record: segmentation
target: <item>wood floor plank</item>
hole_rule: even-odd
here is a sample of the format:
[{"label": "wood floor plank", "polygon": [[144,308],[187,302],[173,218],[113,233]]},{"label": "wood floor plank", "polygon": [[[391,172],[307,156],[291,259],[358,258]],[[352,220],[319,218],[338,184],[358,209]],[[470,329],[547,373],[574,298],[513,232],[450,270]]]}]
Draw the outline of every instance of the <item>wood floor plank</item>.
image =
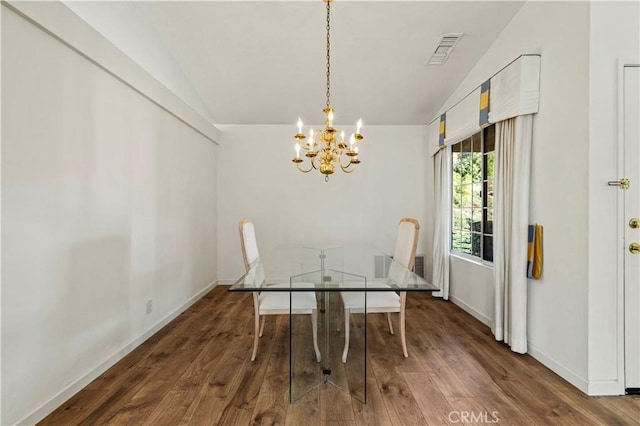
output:
[{"label": "wood floor plank", "polygon": [[393,424],[425,424],[425,420],[408,386],[401,375],[395,370],[395,364],[391,355],[372,354],[369,358],[371,366],[371,370],[378,384],[390,418]]},{"label": "wood floor plank", "polygon": [[322,421],[341,421],[354,422],[352,399],[344,390],[339,389],[332,385],[324,385],[319,387],[320,413],[320,417]]},{"label": "wood floor plank", "polygon": [[[640,396],[588,397],[528,355],[513,354],[506,345],[496,342],[488,328],[453,304],[426,294],[413,293],[408,297],[407,324],[409,359],[402,356],[399,334],[389,336],[386,316],[370,315],[367,319],[368,374],[366,380],[368,403],[363,404],[331,385],[319,385],[294,404],[288,402],[289,322],[287,315],[269,317],[255,363],[249,360],[253,339],[253,310],[251,294],[227,292],[227,287],[218,286],[44,419],[40,424],[65,426],[82,424],[219,425],[280,424],[293,425],[356,425],[461,424],[460,414],[465,414],[465,422],[492,421],[494,412],[502,425],[640,425]],[[339,361],[331,366],[336,378],[354,378],[357,374]],[[354,345],[350,357],[357,352],[358,339],[364,338],[361,318],[354,314]],[[341,334],[336,332],[331,344],[333,352],[341,352]],[[304,357],[313,358],[313,350],[305,343],[296,349]],[[303,324],[306,334],[311,324],[305,316]]]},{"label": "wood floor plank", "polygon": [[402,375],[406,382],[420,409],[425,420],[425,424],[434,425],[443,425],[452,423],[449,417],[453,410],[446,397],[440,391],[438,387],[431,379],[430,375],[426,373],[403,373]]},{"label": "wood floor plank", "polygon": [[[488,412],[500,412],[502,424],[513,424],[518,425],[531,424],[532,422],[522,411],[517,409],[515,405],[508,395],[504,393],[494,381],[490,374],[485,370],[484,366],[468,355],[455,350],[451,352],[447,351],[450,346],[430,343],[427,350],[438,352],[441,361],[445,356],[447,365],[454,365],[456,369],[451,372],[455,375],[457,382],[464,385],[465,391],[473,398],[482,400],[485,408]],[[451,384],[440,382],[440,386],[447,394]],[[426,341],[430,341],[430,335],[422,335],[421,338]]]},{"label": "wood floor plank", "polygon": [[289,426],[310,425],[317,425],[321,423],[320,402],[320,392],[318,387],[308,393],[303,398],[288,406],[286,419],[285,420],[285,425]]},{"label": "wood floor plank", "polygon": [[376,380],[370,374],[366,381],[367,393],[366,404],[354,399],[352,401],[353,412],[355,421],[357,425],[365,426],[366,425],[390,425],[391,421],[381,393]]},{"label": "wood floor plank", "polygon": [[216,315],[212,323],[216,325],[209,330],[208,341],[203,344],[197,357],[174,384],[171,389],[159,403],[144,423],[151,425],[167,424],[171,425],[178,424],[185,415],[193,402],[197,397],[201,387],[209,381],[214,379],[218,359],[235,337],[234,330],[236,326],[236,319],[241,309],[246,308],[236,301],[236,304],[230,304],[229,309],[220,311],[223,315]]},{"label": "wood floor plank", "polygon": [[[218,419],[226,407],[226,402],[241,374],[245,359],[250,358],[251,339],[246,331],[252,323],[253,318],[249,315],[234,321],[235,327],[231,333],[233,337],[227,345],[212,369],[215,373],[201,386],[196,398],[185,414],[180,423],[185,424],[210,424]],[[251,305],[247,303],[246,310],[253,312]]]},{"label": "wood floor plank", "polygon": [[269,358],[264,380],[258,394],[252,417],[252,424],[268,424],[273,425],[286,423],[287,415],[287,411],[289,407],[289,341],[288,324],[289,318],[286,316],[280,316],[276,323],[276,330],[275,341]]}]

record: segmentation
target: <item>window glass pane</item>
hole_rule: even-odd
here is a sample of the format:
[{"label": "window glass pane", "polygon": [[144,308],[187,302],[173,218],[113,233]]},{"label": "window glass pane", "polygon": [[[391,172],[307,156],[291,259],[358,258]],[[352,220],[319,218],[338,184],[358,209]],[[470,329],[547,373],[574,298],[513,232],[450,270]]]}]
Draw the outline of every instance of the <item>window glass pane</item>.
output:
[{"label": "window glass pane", "polygon": [[482,184],[480,183],[474,183],[472,186],[472,203],[473,207],[482,207]]},{"label": "window glass pane", "polygon": [[492,234],[493,229],[493,210],[491,209],[484,209],[485,216],[484,219],[484,234]]},{"label": "window glass pane", "polygon": [[496,126],[492,125],[484,129],[485,134],[484,143],[485,147],[484,148],[484,152],[486,153],[490,152],[495,151],[495,127]]},{"label": "window glass pane", "polygon": [[452,229],[455,230],[460,230],[461,228],[461,210],[458,208],[454,208],[452,211]]},{"label": "window glass pane", "polygon": [[471,254],[471,232],[466,232],[460,231],[462,232],[454,232],[453,235],[452,247],[455,251]]},{"label": "window glass pane", "polygon": [[493,208],[493,182],[494,181],[490,180],[484,183],[485,189],[484,188],[485,202],[485,206],[491,209]]},{"label": "window glass pane", "polygon": [[468,207],[468,208],[472,207],[472,184],[462,185],[461,193],[462,201],[461,205],[464,207]]},{"label": "window glass pane", "polygon": [[[460,192],[461,192],[460,185],[455,185],[453,186],[452,195],[452,203],[454,207],[460,207],[462,198]],[[454,177],[455,179],[455,174]]]},{"label": "window glass pane", "polygon": [[481,253],[480,251],[481,241],[481,234],[477,233],[473,233],[471,237],[472,249],[471,254],[474,256],[480,257]]},{"label": "window glass pane", "polygon": [[471,171],[472,181],[477,182],[482,180],[482,154],[478,153],[472,153],[471,158]]},{"label": "window glass pane", "polygon": [[451,234],[451,250],[454,251],[459,251],[458,247],[457,247],[460,236],[459,238],[460,231],[456,230],[453,230]]},{"label": "window glass pane", "polygon": [[482,209],[480,208],[475,208],[477,209],[473,209],[472,216],[472,231],[477,232],[481,232],[482,230],[481,226],[482,216]]},{"label": "window glass pane", "polygon": [[466,153],[468,153],[472,152],[472,147],[471,138],[467,139],[466,139],[460,142],[461,150],[461,152]]},{"label": "window glass pane", "polygon": [[466,253],[470,254],[471,252],[471,233],[469,232],[464,232],[461,234],[464,245],[463,251]]},{"label": "window glass pane", "polygon": [[452,166],[452,170],[455,170],[458,163],[460,159],[460,154],[457,152],[453,152],[452,155],[452,163],[451,161]]},{"label": "window glass pane", "polygon": [[488,261],[493,262],[493,240],[491,236],[486,236],[486,234],[483,238],[483,259]]},{"label": "window glass pane", "polygon": [[461,215],[462,217],[461,222],[462,226],[462,230],[469,231],[471,230],[472,214],[472,210],[469,208],[465,208],[461,210]]},{"label": "window glass pane", "polygon": [[488,179],[492,179],[494,175],[494,168],[495,152],[492,152],[488,153],[484,156],[485,162],[484,161],[485,173],[485,178]]},{"label": "window glass pane", "polygon": [[471,207],[471,185],[458,185],[454,187],[453,200],[453,206],[460,206]]}]

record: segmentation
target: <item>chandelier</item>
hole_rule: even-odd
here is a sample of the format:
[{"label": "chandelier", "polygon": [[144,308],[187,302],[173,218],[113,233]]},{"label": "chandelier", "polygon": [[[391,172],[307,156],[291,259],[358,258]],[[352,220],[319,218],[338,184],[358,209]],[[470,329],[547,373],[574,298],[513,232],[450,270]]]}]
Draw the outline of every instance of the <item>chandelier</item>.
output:
[{"label": "chandelier", "polygon": [[[298,132],[294,137],[296,141],[294,148],[297,154],[293,160],[300,172],[307,173],[314,169],[325,175],[325,181],[329,181],[329,175],[333,174],[337,164],[343,172],[350,173],[354,171],[356,165],[360,163],[358,156],[358,142],[364,138],[361,133],[362,121],[357,122],[355,133],[351,133],[348,145],[345,141],[345,133],[333,127],[334,111],[330,105],[330,5],[333,0],[321,0],[327,4],[326,8],[327,12],[326,25],[327,32],[326,39],[326,106],[323,110],[325,117],[325,129],[315,133],[314,128],[310,128],[308,141],[304,142],[307,137],[302,131],[303,122],[299,117],[297,124]],[[304,156],[308,159],[310,164],[306,169],[300,166],[304,159],[299,156],[301,148],[305,151]]]}]

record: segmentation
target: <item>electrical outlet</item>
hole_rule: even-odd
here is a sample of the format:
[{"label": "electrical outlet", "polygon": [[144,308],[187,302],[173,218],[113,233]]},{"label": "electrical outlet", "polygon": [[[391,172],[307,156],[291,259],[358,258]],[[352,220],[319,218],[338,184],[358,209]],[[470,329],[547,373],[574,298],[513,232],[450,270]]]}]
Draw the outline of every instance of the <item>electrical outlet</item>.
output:
[{"label": "electrical outlet", "polygon": [[146,304],[146,313],[149,314],[153,311],[153,300],[151,299],[149,299]]}]

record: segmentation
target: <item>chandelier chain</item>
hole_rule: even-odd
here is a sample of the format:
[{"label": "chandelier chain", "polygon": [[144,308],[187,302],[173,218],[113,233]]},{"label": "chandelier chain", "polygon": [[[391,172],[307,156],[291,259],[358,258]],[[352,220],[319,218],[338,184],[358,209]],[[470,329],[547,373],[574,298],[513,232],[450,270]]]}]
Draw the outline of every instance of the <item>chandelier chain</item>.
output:
[{"label": "chandelier chain", "polygon": [[330,106],[330,6],[331,2],[327,0],[327,20],[326,18],[327,23],[326,27],[327,31],[326,42],[326,57],[327,61],[326,70],[327,68],[326,75],[327,84],[326,99],[327,97],[326,104],[327,108],[331,107]]}]

